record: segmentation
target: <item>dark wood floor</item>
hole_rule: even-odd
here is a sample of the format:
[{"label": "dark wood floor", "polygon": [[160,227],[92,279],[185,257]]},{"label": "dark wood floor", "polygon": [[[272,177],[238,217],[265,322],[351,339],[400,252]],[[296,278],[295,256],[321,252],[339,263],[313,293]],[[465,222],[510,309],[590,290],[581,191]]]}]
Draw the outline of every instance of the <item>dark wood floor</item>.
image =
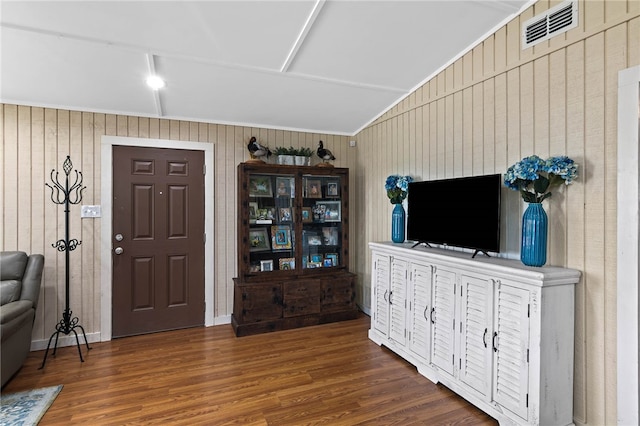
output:
[{"label": "dark wood floor", "polygon": [[155,424],[169,425],[319,425],[348,425],[365,424],[388,425],[497,425],[495,421],[441,385],[435,385],[417,373],[415,368],[389,351],[368,340],[369,317],[364,315],[355,320],[236,339],[230,325],[182,330],[118,339],[103,343],[94,343],[81,364],[75,347],[60,348],[56,357],[48,359],[44,370],[38,370],[44,352],[32,352],[18,375],[2,390],[2,394],[62,384],[64,388],[39,425],[76,424],[93,425]]}]

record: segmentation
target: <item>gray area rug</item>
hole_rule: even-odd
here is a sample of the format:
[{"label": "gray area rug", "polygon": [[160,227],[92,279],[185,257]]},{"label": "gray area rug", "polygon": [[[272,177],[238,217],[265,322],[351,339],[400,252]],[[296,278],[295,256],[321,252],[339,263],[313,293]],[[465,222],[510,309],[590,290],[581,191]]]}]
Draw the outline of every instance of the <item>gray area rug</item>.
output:
[{"label": "gray area rug", "polygon": [[59,385],[57,386],[49,387],[14,393],[0,395],[0,424],[8,426],[24,426],[37,425],[40,420],[60,392],[63,386]]}]

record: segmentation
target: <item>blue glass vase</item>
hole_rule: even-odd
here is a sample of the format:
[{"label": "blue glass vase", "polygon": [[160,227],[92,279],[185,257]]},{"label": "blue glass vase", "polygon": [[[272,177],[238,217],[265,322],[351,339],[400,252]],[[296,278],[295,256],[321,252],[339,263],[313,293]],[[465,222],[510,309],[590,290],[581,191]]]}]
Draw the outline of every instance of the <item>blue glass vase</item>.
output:
[{"label": "blue glass vase", "polygon": [[405,211],[402,204],[395,204],[392,214],[392,227],[391,231],[392,235],[392,241],[395,243],[401,243],[405,241]]},{"label": "blue glass vase", "polygon": [[522,223],[521,260],[524,265],[540,267],[546,263],[547,249],[547,240],[548,220],[547,215],[541,203],[530,203],[523,214]]}]

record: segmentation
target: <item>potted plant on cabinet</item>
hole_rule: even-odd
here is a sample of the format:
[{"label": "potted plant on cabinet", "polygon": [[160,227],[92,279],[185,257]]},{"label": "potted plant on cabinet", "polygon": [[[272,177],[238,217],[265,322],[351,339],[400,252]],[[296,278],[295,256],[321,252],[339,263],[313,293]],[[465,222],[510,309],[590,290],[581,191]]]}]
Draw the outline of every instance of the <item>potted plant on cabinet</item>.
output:
[{"label": "potted plant on cabinet", "polygon": [[293,147],[288,148],[284,147],[275,147],[274,153],[277,157],[277,163],[281,165],[294,165],[294,157],[292,153]]},{"label": "potted plant on cabinet", "polygon": [[283,165],[309,165],[310,161],[310,157],[312,156],[313,152],[310,148],[306,148],[306,147],[298,149],[291,146],[287,148],[285,147],[279,147],[275,148],[274,153],[277,157],[277,163]]},{"label": "potted plant on cabinet", "polygon": [[313,153],[313,152],[310,148],[304,147],[297,150],[297,151],[295,159],[295,164],[298,165],[310,165],[310,159]]}]

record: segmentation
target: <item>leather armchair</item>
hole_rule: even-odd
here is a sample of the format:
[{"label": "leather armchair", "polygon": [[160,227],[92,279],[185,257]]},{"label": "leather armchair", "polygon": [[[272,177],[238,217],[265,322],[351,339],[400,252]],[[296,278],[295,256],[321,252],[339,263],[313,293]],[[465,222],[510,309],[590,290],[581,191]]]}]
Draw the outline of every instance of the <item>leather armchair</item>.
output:
[{"label": "leather armchair", "polygon": [[4,386],[17,372],[23,364],[30,350],[33,324],[40,291],[44,264],[44,256],[39,254],[28,255],[19,251],[0,252],[0,343],[1,385]]}]

